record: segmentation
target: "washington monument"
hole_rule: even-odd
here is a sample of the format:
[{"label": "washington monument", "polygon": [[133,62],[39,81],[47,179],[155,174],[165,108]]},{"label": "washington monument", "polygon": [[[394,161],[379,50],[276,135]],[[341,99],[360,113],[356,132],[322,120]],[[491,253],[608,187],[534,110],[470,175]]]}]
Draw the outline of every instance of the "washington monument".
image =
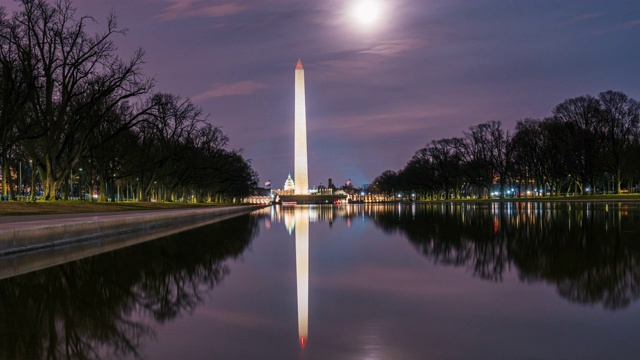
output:
[{"label": "washington monument", "polygon": [[308,194],[308,175],[307,152],[306,110],[305,99],[305,92],[304,71],[301,60],[299,59],[296,66],[295,73],[295,131],[294,136],[295,140],[294,147],[294,173],[295,195],[301,195]]}]

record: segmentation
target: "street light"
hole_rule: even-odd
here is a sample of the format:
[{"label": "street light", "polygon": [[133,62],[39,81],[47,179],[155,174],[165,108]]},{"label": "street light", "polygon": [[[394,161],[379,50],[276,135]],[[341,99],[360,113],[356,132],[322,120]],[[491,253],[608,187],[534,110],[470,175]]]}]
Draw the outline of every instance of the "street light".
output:
[{"label": "street light", "polygon": [[33,166],[33,160],[30,159],[29,161],[31,174],[30,193],[30,201],[35,201],[35,191],[34,193],[35,187],[35,172]]},{"label": "street light", "polygon": [[21,166],[21,160],[19,163],[19,187],[20,185],[19,191],[19,195],[21,201],[22,199],[22,179]]},{"label": "street light", "polygon": [[80,171],[79,177],[79,181],[78,188],[79,196],[81,197],[81,201],[84,201],[84,185],[82,179],[82,173],[83,169],[81,168],[79,168],[79,173]]}]

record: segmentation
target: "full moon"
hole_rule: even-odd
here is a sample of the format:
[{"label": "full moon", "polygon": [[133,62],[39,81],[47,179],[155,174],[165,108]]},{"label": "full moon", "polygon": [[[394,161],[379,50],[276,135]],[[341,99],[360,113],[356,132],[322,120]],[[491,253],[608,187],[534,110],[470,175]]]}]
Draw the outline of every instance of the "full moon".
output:
[{"label": "full moon", "polygon": [[374,0],[361,0],[356,3],[352,10],[353,15],[361,24],[368,25],[376,22],[381,14],[381,6],[379,2]]}]

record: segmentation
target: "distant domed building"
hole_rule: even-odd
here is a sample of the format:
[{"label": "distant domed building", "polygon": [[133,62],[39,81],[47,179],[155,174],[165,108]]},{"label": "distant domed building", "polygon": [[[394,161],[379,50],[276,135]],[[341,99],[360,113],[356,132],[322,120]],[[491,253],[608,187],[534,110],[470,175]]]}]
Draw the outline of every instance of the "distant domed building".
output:
[{"label": "distant domed building", "polygon": [[293,192],[295,191],[295,187],[293,179],[292,179],[290,174],[289,173],[287,180],[286,180],[284,185],[284,189],[283,189],[285,193]]}]

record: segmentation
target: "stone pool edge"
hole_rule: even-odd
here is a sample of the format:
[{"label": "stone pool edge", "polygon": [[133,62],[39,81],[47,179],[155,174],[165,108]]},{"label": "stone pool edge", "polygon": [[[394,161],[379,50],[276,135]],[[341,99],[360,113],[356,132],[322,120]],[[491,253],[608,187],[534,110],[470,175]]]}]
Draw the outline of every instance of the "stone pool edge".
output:
[{"label": "stone pool edge", "polygon": [[263,207],[261,206],[233,206],[229,207],[216,207],[201,209],[156,210],[152,211],[130,212],[123,214],[116,213],[85,218],[70,218],[61,220],[22,222],[16,223],[14,228],[0,229],[0,256],[5,256],[44,250],[98,239],[105,240],[109,238],[129,234],[141,233],[145,231],[174,227],[179,227],[201,223],[203,225],[250,213]]}]

